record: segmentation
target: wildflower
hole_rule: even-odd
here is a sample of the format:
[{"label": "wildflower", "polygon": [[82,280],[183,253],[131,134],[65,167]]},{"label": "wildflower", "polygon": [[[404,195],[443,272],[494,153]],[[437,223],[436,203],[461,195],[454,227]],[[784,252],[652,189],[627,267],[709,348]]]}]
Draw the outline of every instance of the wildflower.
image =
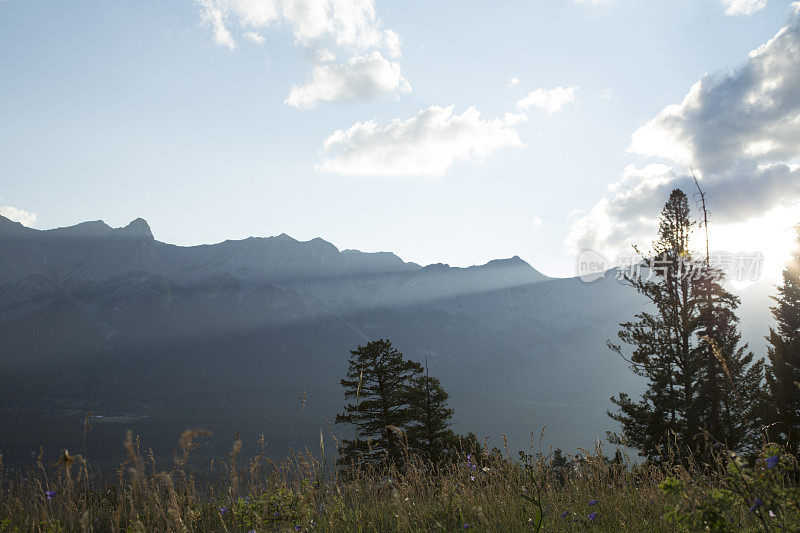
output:
[{"label": "wildflower", "polygon": [[774,468],[778,465],[780,460],[780,456],[779,455],[775,455],[766,459],[766,465],[768,469],[770,469]]},{"label": "wildflower", "polygon": [[568,511],[564,511],[561,515],[562,519],[566,518],[568,515],[569,514]]},{"label": "wildflower", "polygon": [[771,510],[769,512],[769,516],[772,518],[776,518],[776,514]]},{"label": "wildflower", "polygon": [[464,523],[463,525],[463,529],[469,529],[473,526],[472,525],[468,523]]},{"label": "wildflower", "polygon": [[45,491],[45,495],[48,501],[52,500],[56,495],[57,493],[57,491],[53,490],[49,491]]},{"label": "wildflower", "polygon": [[594,499],[592,501],[591,499],[588,503],[589,506],[594,506],[598,504],[598,500]]},{"label": "wildflower", "polygon": [[754,512],[757,508],[764,505],[764,503],[760,498],[756,498],[754,502],[749,511],[749,513],[750,513]]},{"label": "wildflower", "polygon": [[523,493],[527,493],[527,490],[525,486],[523,486],[522,485],[521,490]]},{"label": "wildflower", "polygon": [[278,518],[280,516],[279,512],[274,512],[273,514],[273,518]]},{"label": "wildflower", "polygon": [[483,467],[482,471],[486,473],[490,472],[490,468],[488,467]]},{"label": "wildflower", "polygon": [[596,512],[592,512],[587,517],[590,521],[595,522],[597,518],[597,514]]},{"label": "wildflower", "polygon": [[470,481],[473,482],[475,481],[475,476],[470,476]]},{"label": "wildflower", "polygon": [[301,525],[295,525],[294,527],[294,531],[297,532],[301,532],[303,529]]},{"label": "wildflower", "polygon": [[228,507],[219,507],[219,512],[223,515],[227,513],[229,509]]}]

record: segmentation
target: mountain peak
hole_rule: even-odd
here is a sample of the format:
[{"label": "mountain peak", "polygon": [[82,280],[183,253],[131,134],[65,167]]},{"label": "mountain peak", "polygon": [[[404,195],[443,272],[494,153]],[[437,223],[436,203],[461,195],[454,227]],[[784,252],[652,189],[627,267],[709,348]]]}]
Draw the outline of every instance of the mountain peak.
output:
[{"label": "mountain peak", "polygon": [[500,259],[495,259],[488,262],[485,266],[521,266],[530,268],[534,268],[531,265],[522,259],[517,255],[510,258]]},{"label": "mountain peak", "polygon": [[22,224],[0,215],[0,234],[10,234],[8,235],[17,234],[26,229]]},{"label": "mountain peak", "polygon": [[121,229],[126,235],[139,236],[145,237],[153,240],[153,236],[149,225],[144,219],[140,218],[136,218],[135,220],[131,221],[128,225]]}]

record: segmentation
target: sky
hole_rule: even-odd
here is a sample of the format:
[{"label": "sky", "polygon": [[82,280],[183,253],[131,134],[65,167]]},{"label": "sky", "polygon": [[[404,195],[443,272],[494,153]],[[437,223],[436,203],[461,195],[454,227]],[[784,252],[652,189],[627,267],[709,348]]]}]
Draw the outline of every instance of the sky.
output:
[{"label": "sky", "polygon": [[800,2],[765,0],[545,0],[515,2],[339,0],[110,0],[59,2],[0,0],[0,213],[38,230],[100,219],[116,227],[142,216],[160,241],[188,245],[286,233],[302,241],[321,236],[341,249],[394,252],[407,261],[465,266],[518,255],[549,276],[575,276],[578,253],[590,249],[612,259],[653,241],[657,214],[674,187],[684,188],[694,205],[692,170],[708,195],[712,249],[763,253],[767,277],[775,275],[792,247],[792,226],[800,222]]}]

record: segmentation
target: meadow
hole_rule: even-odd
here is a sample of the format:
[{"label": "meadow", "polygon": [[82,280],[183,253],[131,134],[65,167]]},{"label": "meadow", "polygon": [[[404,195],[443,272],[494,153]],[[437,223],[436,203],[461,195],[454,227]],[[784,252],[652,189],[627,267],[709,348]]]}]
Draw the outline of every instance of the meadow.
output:
[{"label": "meadow", "polygon": [[29,468],[0,470],[0,531],[67,531],[440,531],[797,531],[800,517],[797,501],[797,462],[773,445],[746,460],[718,446],[709,446],[707,454],[681,460],[674,454],[660,464],[643,464],[620,452],[608,460],[599,441],[594,450],[580,450],[575,457],[542,450],[541,436],[532,436],[530,450],[514,454],[507,449],[465,448],[448,462],[436,466],[409,455],[400,464],[334,465],[321,434],[319,451],[291,452],[282,462],[274,462],[264,453],[248,458],[240,457],[242,442],[236,439],[226,459],[194,462],[191,453],[202,445],[206,430],[186,430],[180,437],[172,466],[166,468],[129,432],[124,441],[125,456],[114,470],[98,471],[87,458],[64,451],[58,461],[47,461],[43,451]]}]

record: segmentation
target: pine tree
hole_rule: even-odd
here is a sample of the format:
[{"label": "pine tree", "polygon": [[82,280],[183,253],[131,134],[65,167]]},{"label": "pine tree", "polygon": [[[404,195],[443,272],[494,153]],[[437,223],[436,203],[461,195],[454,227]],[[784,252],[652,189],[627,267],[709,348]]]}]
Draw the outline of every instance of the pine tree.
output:
[{"label": "pine tree", "polygon": [[736,312],[741,300],[723,287],[724,273],[712,265],[710,259],[709,220],[705,194],[695,177],[702,217],[701,224],[705,231],[705,257],[702,265],[695,269],[700,299],[700,320],[704,327],[701,350],[703,371],[698,396],[701,403],[701,418],[703,428],[712,439],[724,443],[730,450],[756,447],[760,429],[760,410],[763,403],[763,394],[761,388],[764,372],[763,359],[755,360],[746,343],[740,346],[741,337]]},{"label": "pine tree", "polygon": [[448,393],[444,391],[439,380],[431,376],[426,365],[424,374],[417,375],[409,392],[409,402],[412,408],[412,422],[407,433],[409,442],[414,451],[424,458],[438,463],[443,459],[448,438],[449,426],[454,411],[447,406]]},{"label": "pine tree", "polygon": [[741,335],[738,328],[738,318],[735,313],[741,300],[722,287],[722,273],[710,274],[706,270],[704,275],[713,277],[705,278],[704,285],[713,295],[711,308],[703,311],[700,319],[707,324],[702,341],[703,356],[703,370],[699,392],[702,427],[715,441],[724,443],[729,449],[751,449],[757,446],[760,430],[759,409],[763,402],[762,384],[764,373],[763,359],[754,360],[754,356],[745,343],[740,345]]},{"label": "pine tree", "polygon": [[352,350],[346,377],[340,381],[345,390],[345,399],[353,401],[346,404],[343,413],[337,414],[335,422],[351,424],[355,431],[355,438],[342,440],[340,452],[347,463],[376,463],[385,460],[397,462],[402,460],[404,443],[400,434],[413,420],[413,411],[410,404],[409,390],[414,380],[422,371],[421,364],[403,359],[403,354],[394,348],[389,340],[379,339]]},{"label": "pine tree", "polygon": [[800,441],[800,368],[800,225],[797,230],[797,246],[790,261],[782,272],[782,285],[778,287],[777,305],[771,308],[773,316],[777,322],[777,328],[770,327],[768,353],[770,364],[767,370],[767,380],[771,406],[766,420],[773,423],[770,433],[771,438],[779,438],[787,444],[788,449],[797,454]]},{"label": "pine tree", "polygon": [[[671,194],[661,213],[659,224],[659,239],[654,243],[652,257],[641,264],[648,273],[647,277],[636,275],[626,277],[626,281],[647,299],[655,308],[655,313],[643,312],[635,315],[635,320],[621,324],[622,330],[617,334],[623,343],[633,346],[633,352],[629,360],[632,371],[647,379],[647,388],[638,402],[623,393],[610,399],[620,411],[608,415],[622,425],[626,443],[639,449],[641,454],[650,459],[657,460],[661,459],[667,446],[673,445],[680,453],[690,444],[700,428],[700,415],[696,401],[698,381],[701,367],[697,352],[696,335],[703,325],[698,319],[698,294],[687,268],[691,268],[691,256],[689,252],[689,238],[693,224],[690,219],[687,198],[683,192],[676,188]],[[609,347],[624,357],[621,346],[608,342]]]},{"label": "pine tree", "polygon": [[[622,425],[625,442],[639,449],[641,454],[652,460],[661,460],[668,445],[681,457],[698,449],[705,435],[732,448],[750,447],[755,443],[759,429],[757,407],[762,396],[760,389],[763,373],[763,360],[755,361],[746,344],[741,345],[736,312],[740,300],[723,287],[724,275],[710,266],[707,233],[705,262],[694,262],[689,247],[689,235],[694,223],[690,220],[688,203],[684,193],[676,188],[662,211],[659,226],[659,240],[654,244],[653,257],[641,263],[650,276],[629,276],[626,280],[656,308],[654,313],[644,312],[636,315],[636,320],[622,324],[619,339],[635,348],[629,361],[634,372],[648,379],[647,388],[638,402],[623,393],[611,399],[620,412],[608,414]],[[707,225],[704,194],[700,191],[703,207],[703,223]],[[609,343],[610,347],[624,357],[621,346]]]}]

